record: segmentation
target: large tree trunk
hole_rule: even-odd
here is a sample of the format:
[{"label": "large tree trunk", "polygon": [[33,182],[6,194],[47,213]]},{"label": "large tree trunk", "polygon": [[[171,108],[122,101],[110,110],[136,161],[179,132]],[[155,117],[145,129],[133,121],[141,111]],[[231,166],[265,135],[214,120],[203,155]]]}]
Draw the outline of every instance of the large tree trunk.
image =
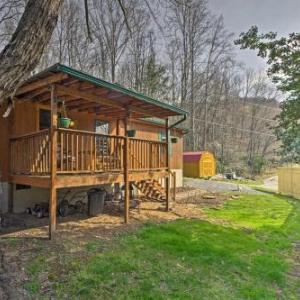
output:
[{"label": "large tree trunk", "polygon": [[44,50],[51,38],[52,33],[56,25],[59,12],[59,8],[63,0],[29,0],[25,8],[25,10],[13,35],[10,41],[0,54],[0,105],[2,105],[6,100],[8,104],[8,109],[5,115],[7,116],[12,106],[12,101],[15,91],[30,74],[38,64]]}]

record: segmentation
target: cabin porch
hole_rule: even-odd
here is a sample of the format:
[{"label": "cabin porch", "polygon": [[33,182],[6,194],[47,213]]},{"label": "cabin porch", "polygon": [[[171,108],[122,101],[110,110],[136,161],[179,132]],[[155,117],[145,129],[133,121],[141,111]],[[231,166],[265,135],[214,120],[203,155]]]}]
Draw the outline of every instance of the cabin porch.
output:
[{"label": "cabin porch", "polygon": [[[56,128],[57,144],[55,150],[55,159],[57,179],[56,183],[58,187],[68,186],[89,185],[90,182],[94,184],[124,182],[124,166],[126,153],[128,156],[127,168],[131,181],[136,181],[140,178],[160,176],[165,177],[167,169],[167,142],[152,141],[122,136],[98,134],[100,133],[79,130]],[[51,169],[50,146],[50,130],[46,129],[36,132],[10,138],[11,167],[11,178],[13,182],[23,184],[30,182],[39,187],[49,187]]]},{"label": "cabin porch", "polygon": [[[10,140],[10,183],[19,184],[47,189],[56,195],[58,190],[68,188],[87,187],[103,185],[124,184],[128,183],[138,187],[147,179],[157,183],[167,180],[173,180],[173,185],[176,186],[176,178],[173,173],[168,170],[167,161],[168,143],[121,136],[101,134],[95,132],[71,129],[55,128],[56,146],[52,151],[51,143],[50,128],[36,132],[13,137]],[[169,184],[168,191],[159,192],[152,189],[147,189],[147,195],[158,197],[166,203],[166,210],[169,206]],[[125,222],[128,222],[129,214],[129,204],[125,207],[124,216]],[[54,165],[56,170],[54,181],[51,172]]]},{"label": "cabin porch", "polygon": [[[9,162],[8,181],[12,184],[20,184],[49,189],[50,193],[49,211],[50,217],[50,238],[56,229],[57,199],[57,191],[62,188],[124,183],[124,218],[126,224],[129,219],[129,188],[132,184],[152,195],[163,190],[164,200],[168,211],[170,199],[170,182],[176,180],[170,169],[170,144],[169,133],[171,128],[186,118],[186,112],[171,105],[166,104],[115,84],[104,81],[62,65],[56,65],[30,78],[16,92],[16,109],[14,110],[9,142]],[[162,129],[165,139],[151,138],[147,136],[129,137],[132,121],[139,121],[153,116],[162,120]],[[61,104],[64,104],[70,116],[76,120],[76,126],[71,129],[61,128],[59,121],[62,111]],[[114,130],[104,133],[95,132],[94,124],[95,120],[108,122],[114,125]],[[46,110],[49,115],[49,124],[43,128],[40,115],[41,110]],[[152,184],[148,180],[155,182],[165,180],[164,186],[148,191]],[[169,121],[169,117],[175,117],[172,125]]]}]

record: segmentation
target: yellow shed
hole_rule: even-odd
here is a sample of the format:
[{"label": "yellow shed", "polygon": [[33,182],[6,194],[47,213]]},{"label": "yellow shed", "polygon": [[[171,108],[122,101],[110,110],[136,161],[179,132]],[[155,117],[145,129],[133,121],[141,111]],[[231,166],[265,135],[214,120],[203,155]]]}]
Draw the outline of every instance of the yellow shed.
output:
[{"label": "yellow shed", "polygon": [[209,152],[203,151],[201,152],[184,152],[183,155],[183,173],[185,177],[210,177],[215,175],[216,173],[216,162],[213,154]]}]

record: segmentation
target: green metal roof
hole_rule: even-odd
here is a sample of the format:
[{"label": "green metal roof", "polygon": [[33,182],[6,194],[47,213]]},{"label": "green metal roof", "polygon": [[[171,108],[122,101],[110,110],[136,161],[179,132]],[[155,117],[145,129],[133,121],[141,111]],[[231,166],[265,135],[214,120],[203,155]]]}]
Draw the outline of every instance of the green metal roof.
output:
[{"label": "green metal roof", "polygon": [[[141,118],[142,121],[145,121],[152,124],[163,126],[165,125],[165,122],[162,120],[158,118],[152,117],[147,117],[145,118]],[[184,127],[176,126],[173,127],[176,129],[177,129],[181,130],[184,134],[189,132],[189,129]]]},{"label": "green metal roof", "polygon": [[48,72],[62,72],[70,75],[79,79],[80,80],[87,81],[97,86],[106,88],[123,94],[143,101],[148,103],[153,104],[165,109],[170,110],[179,115],[188,115],[188,112],[172,104],[165,103],[161,101],[152,98],[136,91],[126,88],[119,84],[113,83],[100,79],[81,71],[76,70],[72,68],[58,63],[50,67],[38,74],[37,74],[28,80],[33,79],[33,78]]}]

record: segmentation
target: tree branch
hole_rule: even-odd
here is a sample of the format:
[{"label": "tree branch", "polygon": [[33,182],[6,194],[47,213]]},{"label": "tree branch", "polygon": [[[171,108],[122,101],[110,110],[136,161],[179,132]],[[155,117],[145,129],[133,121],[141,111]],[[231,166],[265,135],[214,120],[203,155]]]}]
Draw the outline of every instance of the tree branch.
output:
[{"label": "tree branch", "polygon": [[86,25],[87,29],[88,38],[90,41],[91,42],[93,41],[91,32],[89,22],[89,15],[88,0],[84,0],[85,16]]}]

